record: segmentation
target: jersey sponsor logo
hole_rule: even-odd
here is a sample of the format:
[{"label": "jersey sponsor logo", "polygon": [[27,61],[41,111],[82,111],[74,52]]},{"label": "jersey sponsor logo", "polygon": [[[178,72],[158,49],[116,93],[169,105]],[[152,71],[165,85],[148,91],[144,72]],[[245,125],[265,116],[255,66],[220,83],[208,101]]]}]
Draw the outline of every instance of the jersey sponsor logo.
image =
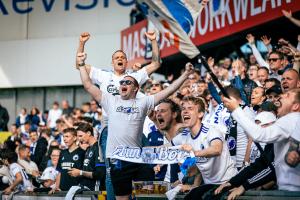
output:
[{"label": "jersey sponsor logo", "polygon": [[129,107],[119,106],[118,108],[117,106],[116,112],[126,113],[129,114],[140,113],[140,109],[137,107]]},{"label": "jersey sponsor logo", "polygon": [[75,161],[76,161],[80,158],[79,157],[77,153],[76,155],[74,155],[72,159]]},{"label": "jersey sponsor logo", "polygon": [[114,85],[111,84],[107,86],[107,92],[113,95],[119,95],[119,91],[117,87]]},{"label": "jersey sponsor logo", "polygon": [[73,168],[74,164],[73,162],[64,162],[62,163],[61,164],[61,168],[64,169],[68,170],[72,168]]},{"label": "jersey sponsor logo", "polygon": [[236,139],[234,137],[230,136],[231,137],[228,137],[227,141],[227,145],[229,149],[229,150],[233,150],[236,146]]}]

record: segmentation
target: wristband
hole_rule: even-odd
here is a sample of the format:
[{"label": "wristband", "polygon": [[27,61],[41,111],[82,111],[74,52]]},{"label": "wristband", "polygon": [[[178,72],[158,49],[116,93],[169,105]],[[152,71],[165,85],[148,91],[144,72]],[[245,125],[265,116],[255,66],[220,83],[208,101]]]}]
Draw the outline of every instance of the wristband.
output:
[{"label": "wristband", "polygon": [[80,176],[84,175],[83,174],[83,171],[81,169],[80,171]]},{"label": "wristband", "polygon": [[79,64],[78,63],[78,67],[82,67],[85,66],[85,63],[83,62]]}]

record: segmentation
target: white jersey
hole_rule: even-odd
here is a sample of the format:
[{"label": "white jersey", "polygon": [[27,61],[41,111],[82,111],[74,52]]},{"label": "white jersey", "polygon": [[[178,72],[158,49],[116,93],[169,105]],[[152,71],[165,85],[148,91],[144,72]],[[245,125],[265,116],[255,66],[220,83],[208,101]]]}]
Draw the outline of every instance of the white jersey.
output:
[{"label": "white jersey", "polygon": [[202,125],[197,136],[193,137],[190,132],[184,132],[178,135],[172,140],[172,144],[174,145],[191,144],[194,150],[203,150],[208,148],[213,140],[221,140],[223,143],[223,147],[222,152],[220,156],[212,157],[208,158],[204,157],[197,157],[197,161],[196,163],[202,175],[205,184],[221,184],[227,181],[231,178],[237,174],[237,170],[234,166],[234,163],[230,156],[224,137],[225,133],[216,127],[212,126],[208,126],[203,124]]},{"label": "white jersey", "polygon": [[142,98],[139,98],[127,100],[123,100],[119,95],[115,96],[105,93],[103,93],[101,103],[102,107],[109,113],[108,118],[108,136],[106,148],[106,157],[110,158],[113,152],[117,146],[121,145],[133,147],[142,147],[143,125],[146,115],[149,110],[154,108],[154,96],[146,96]]},{"label": "white jersey", "polygon": [[[236,141],[231,138],[227,139],[227,145],[229,149],[234,148],[236,145],[236,155],[231,157],[235,161],[235,166],[239,168],[243,166],[243,164],[246,152],[248,140],[248,137],[244,129],[237,122],[237,136]],[[225,107],[223,103],[218,105],[215,109],[211,109],[210,114],[205,117],[204,122],[210,125],[217,127],[223,132],[229,131],[229,125],[231,121],[230,118],[231,114],[226,107]],[[244,110],[248,116],[254,119],[255,115],[253,111],[247,106],[245,106]]]},{"label": "white jersey", "polygon": [[[118,95],[119,93],[119,86],[120,86],[119,82],[127,75],[133,76],[141,86],[143,84],[149,79],[147,72],[145,68],[143,68],[135,72],[125,72],[125,74],[121,76],[117,76],[113,71],[108,71],[102,70],[91,66],[91,70],[89,76],[94,84],[95,84],[99,85],[100,89],[103,93],[108,93],[114,95]],[[107,115],[106,110],[103,110],[103,117],[104,125],[108,124],[107,123]],[[139,92],[137,94],[137,98],[140,98],[144,96],[143,93]]]},{"label": "white jersey", "polygon": [[23,181],[17,187],[18,190],[21,191],[25,191],[33,188],[33,186],[28,177],[24,169],[20,165],[16,163],[13,163],[9,165],[9,171],[11,176],[14,182],[16,178],[16,174],[19,173],[21,174]]},{"label": "white jersey", "polygon": [[278,119],[275,123],[270,126],[263,128],[258,125],[254,123],[254,121],[245,115],[241,108],[236,108],[232,114],[236,121],[241,124],[241,125],[253,139],[253,140],[257,142],[274,143],[275,167],[277,182],[279,190],[300,191],[300,165],[293,168],[286,164],[285,159],[285,155],[289,148],[289,138],[295,134],[299,136],[300,130],[300,112],[296,112],[290,113]]}]

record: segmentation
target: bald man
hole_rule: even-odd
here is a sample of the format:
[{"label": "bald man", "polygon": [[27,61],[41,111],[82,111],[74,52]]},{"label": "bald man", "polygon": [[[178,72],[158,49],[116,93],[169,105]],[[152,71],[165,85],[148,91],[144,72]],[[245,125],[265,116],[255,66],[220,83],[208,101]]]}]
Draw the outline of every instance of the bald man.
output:
[{"label": "bald man", "polygon": [[284,72],[282,76],[281,83],[282,90],[284,93],[291,90],[291,89],[300,88],[300,80],[299,75],[297,71],[293,69],[288,69],[288,70]]}]

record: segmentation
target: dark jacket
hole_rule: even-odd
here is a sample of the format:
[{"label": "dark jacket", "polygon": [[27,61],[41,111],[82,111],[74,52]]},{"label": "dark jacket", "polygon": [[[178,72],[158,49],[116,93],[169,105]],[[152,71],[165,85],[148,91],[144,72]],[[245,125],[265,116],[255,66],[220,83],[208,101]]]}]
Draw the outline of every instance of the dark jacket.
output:
[{"label": "dark jacket", "polygon": [[31,160],[34,161],[37,165],[38,166],[40,167],[40,165],[44,156],[46,155],[48,145],[48,141],[43,137],[40,137],[37,142],[37,144],[33,155],[31,155]]},{"label": "dark jacket", "polygon": [[8,131],[8,127],[7,126],[9,119],[9,115],[7,109],[3,107],[0,104],[0,131]]}]

